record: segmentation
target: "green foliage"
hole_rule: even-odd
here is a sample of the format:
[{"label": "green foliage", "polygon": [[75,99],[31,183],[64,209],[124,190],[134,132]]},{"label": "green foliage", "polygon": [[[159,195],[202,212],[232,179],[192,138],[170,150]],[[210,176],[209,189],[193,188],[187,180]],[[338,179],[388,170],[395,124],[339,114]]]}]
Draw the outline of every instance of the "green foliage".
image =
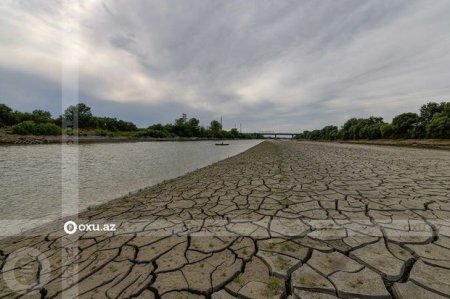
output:
[{"label": "green foliage", "polygon": [[4,104],[0,104],[0,127],[13,124],[12,119],[12,109],[8,106]]},{"label": "green foliage", "polygon": [[162,138],[169,138],[173,137],[172,131],[173,127],[170,125],[154,124],[156,125],[149,126],[147,129],[139,131],[136,135],[136,137],[143,137]]},{"label": "green foliage", "polygon": [[84,129],[98,129],[105,130],[111,132],[137,131],[137,127],[134,123],[116,119],[117,118],[105,117],[98,117],[93,115],[90,107],[83,103],[79,103],[68,107],[60,118],[55,120],[55,123],[59,124],[64,122],[67,126],[77,123],[79,128]]},{"label": "green foliage", "polygon": [[373,117],[373,116],[366,119],[361,118],[359,119],[353,118],[349,120],[343,125],[341,134],[343,139],[354,139],[352,140],[361,139],[375,139],[381,137],[381,127],[384,123],[382,117]]},{"label": "green foliage", "polygon": [[146,129],[142,131],[139,131],[136,135],[136,137],[144,137],[161,138],[169,138],[173,136],[169,133],[169,132],[151,129]]},{"label": "green foliage", "polygon": [[13,127],[13,133],[16,134],[23,135],[32,134],[33,131],[36,124],[32,121],[24,121]]},{"label": "green foliage", "polygon": [[114,132],[121,131],[136,131],[137,129],[136,125],[130,122],[128,122],[121,120],[117,120],[116,118],[104,117],[96,117],[94,116],[90,122],[92,126],[105,130]]},{"label": "green foliage", "polygon": [[415,138],[419,137],[418,134],[419,120],[419,116],[415,113],[407,112],[409,113],[403,113],[395,117],[392,122],[393,134],[393,138]]},{"label": "green foliage", "polygon": [[202,136],[199,136],[200,130],[199,120],[195,118],[192,118],[188,120],[184,120],[183,118],[180,118],[176,120],[174,125],[172,126],[172,130],[173,134],[180,137],[200,137]]},{"label": "green foliage", "polygon": [[[25,112],[14,111],[5,104],[0,104],[0,126],[13,126],[13,133],[18,134],[49,135],[54,135],[61,134],[61,126],[66,125],[65,133],[69,135],[74,135],[87,136],[93,134],[100,136],[116,136],[139,137],[166,138],[180,137],[191,138],[195,137],[200,138],[226,138],[239,139],[261,138],[261,135],[242,134],[235,128],[229,131],[223,130],[221,125],[217,120],[212,120],[210,128],[206,128],[200,125],[200,121],[196,118],[192,118],[187,120],[183,118],[177,119],[174,124],[156,124],[144,129],[139,130],[134,123],[110,117],[100,117],[93,115],[90,107],[83,103],[79,103],[68,107],[63,114],[54,119],[49,112],[42,110],[35,110],[31,113]],[[78,129],[72,129],[71,124],[78,124]]]},{"label": "green foliage", "polygon": [[39,123],[35,126],[33,134],[36,135],[60,135],[61,133],[61,127],[58,126],[53,123]]},{"label": "green foliage", "polygon": [[210,124],[210,129],[212,133],[215,137],[219,137],[220,138],[222,134],[221,135],[222,127],[221,123],[216,120],[212,120]]},{"label": "green foliage", "polygon": [[13,132],[14,134],[25,135],[60,135],[61,133],[61,128],[53,123],[36,123],[33,121],[25,121],[20,123],[13,127]]},{"label": "green foliage", "polygon": [[420,107],[420,115],[413,113],[403,113],[394,117],[391,124],[384,123],[382,117],[356,118],[352,118],[346,121],[338,132],[331,126],[327,126],[320,130],[304,131],[295,137],[299,139],[324,140],[342,139],[346,140],[351,139],[355,140],[362,139],[397,138],[450,138],[450,102],[444,102],[438,103],[430,102]]},{"label": "green foliage", "polygon": [[144,130],[139,131],[135,137],[169,138],[174,137],[193,138],[191,137],[204,138],[224,138],[233,139],[237,138],[241,139],[250,138],[257,138],[261,136],[252,136],[240,133],[235,127],[229,131],[222,130],[222,127],[218,121],[212,120],[210,128],[206,128],[200,125],[200,121],[196,118],[186,119],[180,118],[175,120],[175,124],[169,124],[165,125],[159,124],[153,125]]},{"label": "green foliage", "polygon": [[283,285],[282,287],[282,283],[281,279],[271,276],[270,276],[267,282],[267,295],[271,297],[276,295],[280,292],[281,292]]},{"label": "green foliage", "polygon": [[391,138],[393,134],[393,129],[391,124],[382,124],[380,127],[381,134],[382,138]]},{"label": "green foliage", "polygon": [[421,107],[420,110],[420,117],[422,121],[426,124],[430,124],[435,113],[441,113],[445,110],[445,106],[449,104],[450,103],[440,102],[442,103],[429,102]]},{"label": "green foliage", "polygon": [[427,131],[427,135],[431,138],[450,138],[450,111],[446,112],[442,112],[434,114],[430,124],[428,124],[426,129]]},{"label": "green foliage", "polygon": [[48,123],[53,122],[51,114],[49,112],[42,110],[34,110],[31,114],[31,120],[32,120],[37,123]]},{"label": "green foliage", "polygon": [[34,110],[32,113],[26,112],[13,111],[11,108],[4,104],[0,104],[0,126],[13,126],[26,121],[32,121],[36,123],[44,123],[53,122],[53,120],[50,113],[46,111],[40,110]]},{"label": "green foliage", "polygon": [[63,115],[63,119],[67,125],[71,125],[77,123],[79,128],[95,128],[93,116],[90,107],[83,103],[78,104],[69,106],[65,111]]}]

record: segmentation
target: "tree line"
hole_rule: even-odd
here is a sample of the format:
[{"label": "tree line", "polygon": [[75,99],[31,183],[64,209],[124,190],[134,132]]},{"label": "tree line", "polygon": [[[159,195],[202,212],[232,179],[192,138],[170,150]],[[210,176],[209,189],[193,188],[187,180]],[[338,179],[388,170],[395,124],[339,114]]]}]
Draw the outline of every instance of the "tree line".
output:
[{"label": "tree line", "polygon": [[241,133],[235,128],[233,128],[229,131],[223,130],[221,123],[216,120],[212,120],[209,127],[200,126],[199,120],[195,118],[186,119],[180,118],[175,120],[174,124],[157,124],[149,126],[147,129],[138,132],[137,136],[140,137],[166,138],[177,137],[186,137],[190,138],[194,137],[201,138],[234,138],[243,139],[258,138],[263,137],[250,134]]},{"label": "tree line", "polygon": [[434,102],[430,102],[420,107],[420,114],[409,112],[400,114],[394,117],[391,123],[384,122],[382,117],[356,118],[352,118],[346,121],[340,129],[336,126],[330,125],[318,130],[308,131],[304,131],[295,137],[299,139],[320,140],[334,140],[338,139],[347,140],[370,139],[412,139],[435,138],[441,138],[446,139],[450,138],[450,102],[444,102],[438,103]]},{"label": "tree line", "polygon": [[4,104],[0,104],[0,127],[5,127],[12,128],[10,133],[22,135],[59,135],[63,133],[62,128],[74,122],[78,123],[78,132],[68,129],[65,133],[85,135],[89,132],[91,134],[103,136],[111,136],[120,135],[125,132],[127,136],[140,138],[144,137],[161,138],[191,137],[206,138],[236,138],[245,139],[262,137],[248,134],[240,133],[235,127],[229,131],[223,130],[221,123],[216,120],[212,120],[209,127],[200,126],[200,121],[195,118],[186,119],[182,118],[176,119],[173,124],[158,124],[152,125],[144,129],[139,129],[134,123],[110,117],[102,117],[93,115],[90,107],[83,103],[79,103],[68,107],[63,114],[54,119],[49,111],[35,110],[31,113],[27,112],[21,112],[13,109]]}]

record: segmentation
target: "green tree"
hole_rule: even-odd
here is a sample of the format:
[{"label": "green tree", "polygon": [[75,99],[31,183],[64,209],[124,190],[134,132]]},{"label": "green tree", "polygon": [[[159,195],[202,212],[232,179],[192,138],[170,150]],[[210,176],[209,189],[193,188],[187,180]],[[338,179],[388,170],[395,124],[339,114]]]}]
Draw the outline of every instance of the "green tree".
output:
[{"label": "green tree", "polygon": [[211,121],[210,126],[210,130],[214,133],[218,133],[222,130],[222,126],[221,123],[216,120],[212,120],[214,121]]},{"label": "green tree", "polygon": [[432,119],[430,123],[428,124],[426,129],[427,131],[427,136],[431,138],[450,138],[450,103],[448,103],[444,109],[444,111],[437,113],[434,114]]},{"label": "green tree", "polygon": [[419,125],[419,116],[415,113],[408,112],[410,113],[403,113],[395,117],[392,122],[393,132],[393,137],[398,138],[417,138],[417,129]]},{"label": "green tree", "polygon": [[200,129],[200,122],[199,120],[195,118],[191,118],[187,123],[188,130],[191,135],[197,137],[199,137]]},{"label": "green tree", "polygon": [[434,102],[430,102],[428,103],[423,105],[420,109],[420,117],[422,121],[426,124],[429,124],[432,120],[434,114],[436,113],[440,113],[444,111],[445,105],[447,103],[442,102],[438,104],[439,103]]},{"label": "green tree", "polygon": [[381,137],[382,136],[384,138],[391,138],[393,134],[393,128],[391,124],[384,124],[380,126]]},{"label": "green tree", "polygon": [[52,118],[51,113],[47,111],[41,110],[34,110],[31,115],[33,121],[34,121],[37,123],[48,123],[53,121]]},{"label": "green tree", "polygon": [[4,104],[0,104],[0,128],[1,126],[12,125],[13,123],[13,116],[12,114],[13,110],[8,106]]},{"label": "green tree", "polygon": [[375,139],[381,137],[381,133],[380,128],[384,123],[382,117],[374,117],[372,116],[366,119],[362,118],[357,119],[353,118],[349,120],[343,125],[340,133],[338,134],[344,139]]},{"label": "green tree", "polygon": [[90,107],[83,103],[79,103],[79,104],[69,106],[65,111],[63,115],[63,119],[67,122],[73,122],[77,120],[78,120],[78,127],[81,128],[91,128],[95,127],[93,116]]},{"label": "green tree", "polygon": [[237,129],[236,128],[232,128],[230,131],[230,137],[233,138],[238,138],[242,137],[239,135],[241,135]]}]

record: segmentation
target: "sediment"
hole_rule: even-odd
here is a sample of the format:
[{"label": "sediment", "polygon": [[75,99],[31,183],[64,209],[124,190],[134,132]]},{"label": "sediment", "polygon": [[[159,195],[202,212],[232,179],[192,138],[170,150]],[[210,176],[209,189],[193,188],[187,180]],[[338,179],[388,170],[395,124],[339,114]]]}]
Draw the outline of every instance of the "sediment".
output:
[{"label": "sediment", "polygon": [[[64,219],[15,237],[0,240],[0,298],[23,296],[57,298],[253,298],[440,298],[450,297],[450,152],[421,149],[284,141],[262,143],[241,154],[195,171],[187,175],[146,189],[141,192],[97,206],[75,217]],[[70,236],[63,231],[63,223],[70,219],[80,224],[116,225],[116,231],[78,231]]]}]

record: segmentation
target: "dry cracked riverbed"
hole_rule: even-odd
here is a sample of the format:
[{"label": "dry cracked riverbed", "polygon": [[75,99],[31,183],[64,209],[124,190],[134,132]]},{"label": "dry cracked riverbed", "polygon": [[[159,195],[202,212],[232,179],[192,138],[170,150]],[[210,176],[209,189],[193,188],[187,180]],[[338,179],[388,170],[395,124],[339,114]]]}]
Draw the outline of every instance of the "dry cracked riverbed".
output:
[{"label": "dry cracked riverbed", "polygon": [[64,234],[63,221],[29,232],[25,235],[0,240],[0,297],[55,298],[63,297],[102,298],[134,297],[145,298],[357,298],[441,298],[450,296],[450,152],[418,149],[313,143],[281,142],[265,142],[246,152],[179,178],[89,210],[73,219],[78,223],[118,225],[115,232],[95,231]]}]

